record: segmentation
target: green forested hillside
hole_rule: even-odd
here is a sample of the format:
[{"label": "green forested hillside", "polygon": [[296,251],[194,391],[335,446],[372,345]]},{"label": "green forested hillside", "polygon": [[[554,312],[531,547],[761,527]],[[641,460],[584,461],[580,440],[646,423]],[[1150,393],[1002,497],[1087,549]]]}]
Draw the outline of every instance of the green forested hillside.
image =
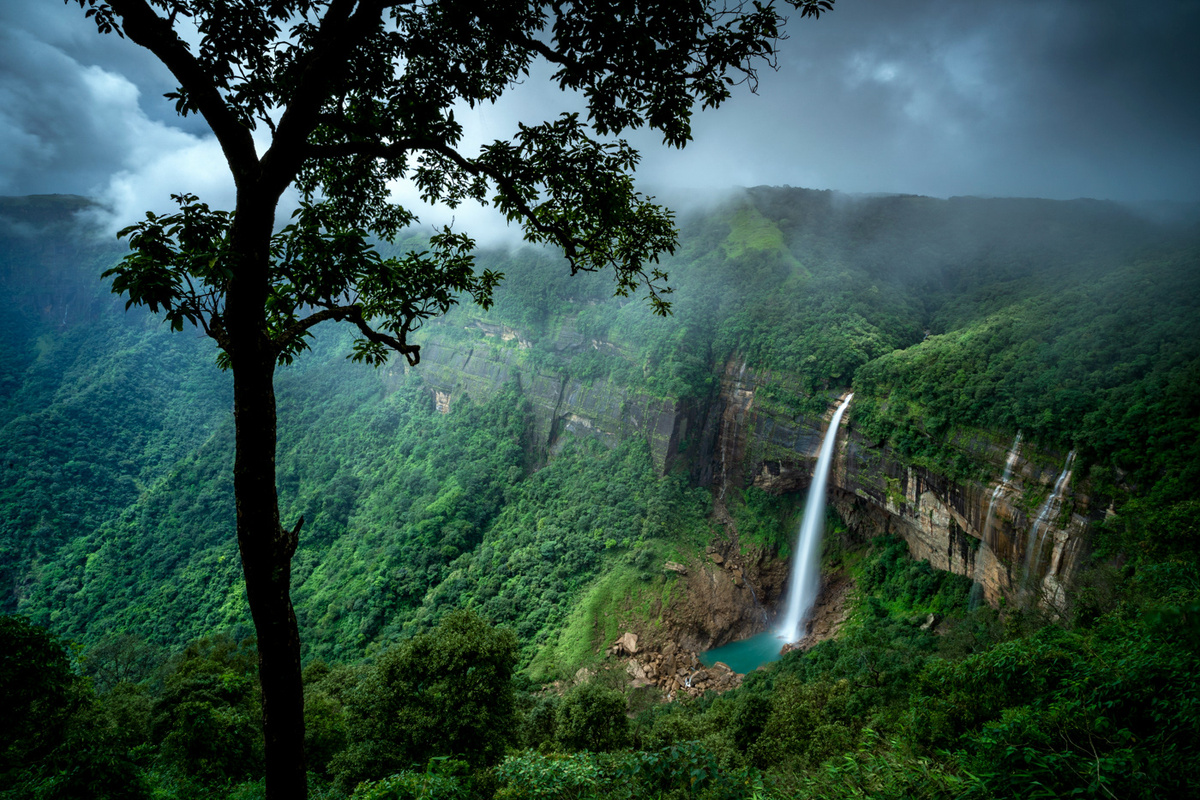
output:
[{"label": "green forested hillside", "polygon": [[[662,563],[687,560],[720,534],[712,490],[694,485],[688,463],[660,476],[645,441],[564,435],[549,452],[536,443],[529,387],[515,380],[439,413],[421,371],[349,365],[347,337],[331,328],[279,376],[279,495],[285,521],[304,518],[292,589],[305,650],[310,763],[319,792],[363,797],[813,797],[1180,796],[1194,790],[1200,729],[1196,472],[1200,457],[1200,247],[1195,229],[1161,227],[1109,203],[879,197],[760,187],[681,219],[681,248],[668,261],[675,314],[662,320],[640,301],[613,297],[606,275],[570,276],[555,255],[523,249],[481,251],[480,265],[506,273],[491,310],[463,305],[421,332],[422,342],[497,347],[529,370],[703,405],[730,359],[785,377],[755,399],[793,415],[823,412],[835,392],[853,387],[852,426],[938,473],[967,479],[987,472],[949,445],[965,429],[1079,452],[1080,479],[1113,510],[1095,532],[1095,559],[1074,591],[1075,617],[1048,626],[1034,608],[968,609],[966,581],[908,560],[902,544],[843,531],[827,543],[825,567],[856,582],[850,621],[838,639],[789,656],[732,692],[664,705],[600,653],[618,633],[615,615],[673,595],[680,579]],[[0,687],[33,686],[3,727],[0,797],[68,797],[90,781],[109,796],[257,797],[261,760],[253,650],[232,523],[230,385],[206,339],[123,307],[95,278],[116,252],[73,226],[78,198],[0,202],[0,279],[17,304],[0,328],[0,611],[25,616],[4,619]],[[733,489],[722,501],[755,542],[785,543],[800,498]],[[519,331],[519,339],[488,337],[481,323]],[[437,683],[466,666],[478,683]],[[448,713],[462,716],[461,732],[439,733]],[[580,666],[597,677],[567,689]]]}]

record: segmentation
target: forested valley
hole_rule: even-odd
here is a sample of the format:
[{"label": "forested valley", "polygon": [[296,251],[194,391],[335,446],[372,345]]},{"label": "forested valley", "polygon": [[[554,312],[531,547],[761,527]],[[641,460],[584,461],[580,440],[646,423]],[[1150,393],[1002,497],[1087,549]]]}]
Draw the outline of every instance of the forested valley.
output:
[{"label": "forested valley", "polygon": [[[639,298],[614,296],[610,275],[570,273],[557,253],[525,247],[482,247],[478,266],[505,273],[489,310],[465,302],[419,330],[420,365],[349,363],[350,336],[318,327],[304,356],[278,370],[278,496],[285,526],[303,517],[292,590],[304,653],[306,746],[312,798],[801,798],[1186,797],[1200,792],[1200,212],[1185,206],[1169,222],[1108,202],[874,196],[759,186],[679,211],[680,248],[667,259],[673,315],[660,318]],[[234,530],[232,386],[209,339],[124,304],[99,277],[122,253],[88,227],[81,197],[0,198],[0,282],[10,298],[0,338],[0,798],[256,798],[264,796],[257,659]],[[854,391],[821,561],[825,584],[842,588],[833,628],[760,670],[694,687],[702,668],[688,664],[686,686],[661,672],[676,656],[758,632],[776,616],[812,464],[807,444],[770,431],[818,430],[834,402]],[[915,532],[948,530],[945,563],[933,563]],[[422,250],[429,234],[415,229],[381,251]],[[944,497],[948,522],[934,520],[922,491]],[[700,585],[725,586],[720,602],[697,592]],[[1010,486],[1004,457],[1024,470]],[[641,647],[613,647],[629,631]]]}]

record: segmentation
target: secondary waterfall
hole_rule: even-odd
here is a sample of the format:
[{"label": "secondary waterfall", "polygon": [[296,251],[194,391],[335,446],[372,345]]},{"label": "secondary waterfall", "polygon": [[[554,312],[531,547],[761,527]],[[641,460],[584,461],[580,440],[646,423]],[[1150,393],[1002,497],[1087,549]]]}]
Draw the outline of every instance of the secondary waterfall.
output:
[{"label": "secondary waterfall", "polygon": [[821,546],[824,530],[824,512],[827,478],[831,467],[837,434],[840,421],[852,398],[852,394],[847,396],[835,412],[823,441],[815,468],[793,557],[785,618],[775,635],[790,642],[803,637],[805,623],[815,602],[819,587]]},{"label": "secondary waterfall", "polygon": [[1010,481],[1013,467],[1018,456],[1021,442],[1022,434],[1018,431],[1008,454],[1000,482],[993,492],[989,505],[985,523],[981,532],[981,537],[984,542],[988,542],[988,536],[992,524],[994,508],[997,500]]},{"label": "secondary waterfall", "polygon": [[[983,526],[980,532],[981,540],[991,546],[989,535],[994,517],[994,507],[1000,496],[1007,487],[1011,478],[1013,468],[1018,457],[1022,438],[1022,433],[1018,431],[1008,453],[1000,482],[995,488],[991,497]],[[979,606],[983,600],[983,584],[976,578],[973,583],[968,600],[968,608],[973,610]]]},{"label": "secondary waterfall", "polygon": [[1064,468],[1057,480],[1051,494],[1042,505],[1028,535],[1025,569],[1026,578],[1038,568],[1045,535],[1050,526],[1048,522],[1058,511],[1065,487],[1070,478],[1075,451],[1071,450],[1068,454]]}]

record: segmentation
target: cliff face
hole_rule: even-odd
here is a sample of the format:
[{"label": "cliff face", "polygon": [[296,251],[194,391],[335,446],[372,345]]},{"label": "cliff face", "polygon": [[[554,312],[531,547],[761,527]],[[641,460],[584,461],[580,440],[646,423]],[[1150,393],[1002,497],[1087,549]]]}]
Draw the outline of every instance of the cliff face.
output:
[{"label": "cliff face", "polygon": [[[807,488],[832,407],[822,416],[795,412],[779,399],[795,392],[790,376],[755,370],[736,358],[724,365],[718,388],[704,402],[688,403],[659,398],[605,381],[580,381],[567,374],[546,374],[530,364],[519,332],[498,326],[481,326],[484,340],[465,344],[426,343],[419,371],[444,412],[464,393],[482,399],[514,379],[534,405],[533,445],[543,454],[552,454],[565,434],[596,437],[610,444],[628,437],[644,437],[660,471],[685,463],[698,484],[712,486],[719,500],[730,487],[755,486],[774,493],[799,491]],[[1040,451],[1027,443],[1014,449],[982,434],[962,437],[951,444],[974,463],[988,466],[995,477],[987,482],[959,482],[910,463],[889,448],[869,441],[844,420],[831,478],[831,500],[852,531],[863,537],[890,532],[905,539],[914,558],[928,559],[933,567],[968,576],[978,583],[987,602],[995,604],[1002,598],[1036,602],[1054,612],[1066,611],[1067,593],[1087,544],[1090,521],[1096,514],[1084,493],[1073,490],[1068,479],[1057,502],[1047,504],[1063,475],[1067,454]],[[746,574],[768,608],[781,595],[784,572],[759,564]],[[690,634],[696,645],[719,643],[725,632],[704,624]],[[603,342],[574,342],[568,329],[566,348],[611,346]],[[749,594],[730,580],[732,594]],[[754,628],[747,618],[732,627]]]},{"label": "cliff face", "polygon": [[[908,462],[888,447],[871,442],[844,420],[831,477],[831,500],[851,529],[861,535],[896,534],[905,539],[914,558],[928,559],[933,567],[968,576],[980,584],[985,600],[994,605],[1002,598],[1032,600],[1060,614],[1068,608],[1067,590],[1080,566],[1094,512],[1085,493],[1070,488],[1069,454],[1040,451],[1030,444],[1000,445],[983,435],[961,437],[951,444],[973,463],[987,465],[996,478],[986,483],[960,482]],[[736,417],[738,423],[722,425],[714,449],[740,453],[739,469],[725,472],[738,485],[753,485],[773,492],[794,491],[807,487],[833,406],[821,418],[810,415],[786,416],[768,405],[755,407],[755,394],[779,384],[781,377],[746,369],[732,362],[726,365],[719,404],[725,403],[724,418]]]},{"label": "cliff face", "polygon": [[102,234],[78,216],[93,206],[92,202],[82,197],[51,195],[26,197],[0,197],[0,287],[13,305],[32,320],[59,328],[75,323],[92,321],[107,309],[117,307],[117,299],[109,293],[107,283],[98,280],[100,273],[111,265],[124,251],[110,234]]},{"label": "cliff face", "polygon": [[[635,391],[607,381],[585,381],[542,370],[528,363],[517,332],[498,326],[481,326],[485,341],[460,344],[430,342],[423,345],[418,373],[432,390],[439,410],[446,412],[464,394],[481,401],[515,380],[534,407],[534,420],[531,445],[541,453],[553,453],[565,434],[596,437],[610,445],[629,437],[642,437],[648,442],[656,468],[664,471],[678,454],[679,442],[688,435],[686,404]],[[518,346],[496,346],[507,341]]]}]

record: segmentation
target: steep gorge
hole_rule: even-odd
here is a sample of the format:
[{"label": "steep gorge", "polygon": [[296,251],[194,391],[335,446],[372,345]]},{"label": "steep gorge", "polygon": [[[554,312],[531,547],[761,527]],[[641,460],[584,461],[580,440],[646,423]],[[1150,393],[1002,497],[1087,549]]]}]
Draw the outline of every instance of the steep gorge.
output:
[{"label": "steep gorge", "polygon": [[[523,360],[522,333],[481,328],[482,341],[443,343],[433,333],[417,371],[444,410],[464,394],[483,399],[516,381],[534,406],[533,440],[543,459],[568,436],[592,437],[609,444],[630,436],[646,440],[658,471],[686,470],[695,484],[713,487],[715,516],[726,532],[685,566],[676,601],[659,611],[664,623],[655,631],[631,615],[625,622],[654,650],[673,642],[680,650],[696,652],[766,629],[786,589],[787,564],[763,548],[741,543],[724,501],[727,489],[756,487],[777,495],[807,489],[822,436],[834,405],[823,415],[799,412],[778,399],[796,395],[800,381],[793,374],[757,369],[738,356],[720,365],[717,386],[708,398],[687,401],[661,398],[605,380],[589,382],[544,372]],[[1008,454],[1002,435],[983,431],[964,432],[948,443],[991,479],[959,480],[905,459],[890,447],[873,442],[854,427],[853,409],[838,444],[829,497],[854,536],[862,541],[887,532],[904,538],[913,557],[979,582],[988,603],[1034,601],[1055,615],[1069,612],[1069,589],[1088,547],[1090,527],[1097,515],[1083,481],[1067,488],[1064,514],[1048,520],[1039,537],[1051,544],[1032,575],[1023,572],[1035,527],[1036,503],[1047,495],[1061,472],[1064,455],[1025,444],[1016,458],[1011,479],[996,491]],[[557,337],[564,350],[615,346],[603,341],[585,341],[566,325]],[[993,494],[992,523],[986,525]]]},{"label": "steep gorge", "polygon": [[[530,658],[562,639],[572,643],[558,660],[568,667],[630,629],[649,647],[702,650],[765,628],[786,589],[786,543],[837,394],[857,392],[839,444],[829,497],[856,542],[890,531],[906,540],[911,555],[974,580],[987,602],[1037,603],[1050,614],[1071,614],[1071,592],[1101,519],[1164,476],[1187,475],[1197,369],[1195,250],[1145,251],[1156,232],[1107,206],[894,198],[855,199],[799,190],[755,189],[723,209],[682,219],[681,251],[668,267],[678,281],[673,318],[657,319],[639,302],[614,298],[603,275],[569,276],[552,254],[528,250],[480,252],[480,265],[507,274],[491,310],[463,305],[421,331],[421,365],[373,372],[345,364],[346,332],[322,331],[310,354],[278,375],[286,441],[280,452],[280,494],[289,516],[307,518],[295,568],[296,601],[315,655],[339,657],[430,627],[448,607],[465,603],[518,630]],[[72,266],[89,314],[62,292],[33,300],[54,247],[35,237],[24,250],[14,245],[5,285],[30,301],[30,325],[12,325],[9,385],[17,387],[7,431],[10,494],[23,513],[5,531],[17,555],[1,564],[11,604],[86,640],[105,625],[124,624],[171,642],[243,618],[221,467],[228,455],[227,396],[202,336],[174,336],[145,315],[124,316],[86,260]],[[608,599],[588,611],[606,624],[564,635],[568,617],[601,584]],[[61,447],[43,423],[77,427],[81,413],[97,423]],[[92,483],[76,471],[82,455],[110,468]],[[836,602],[822,612],[822,636],[837,626]],[[1016,433],[1023,434],[1009,480],[1001,481]],[[611,599],[629,593],[658,594],[623,607]],[[171,558],[139,560],[149,541]],[[1013,226],[1032,232],[1033,239],[1013,240]],[[62,504],[63,492],[75,492],[85,502]],[[1061,478],[1063,497],[1047,502]]]}]

